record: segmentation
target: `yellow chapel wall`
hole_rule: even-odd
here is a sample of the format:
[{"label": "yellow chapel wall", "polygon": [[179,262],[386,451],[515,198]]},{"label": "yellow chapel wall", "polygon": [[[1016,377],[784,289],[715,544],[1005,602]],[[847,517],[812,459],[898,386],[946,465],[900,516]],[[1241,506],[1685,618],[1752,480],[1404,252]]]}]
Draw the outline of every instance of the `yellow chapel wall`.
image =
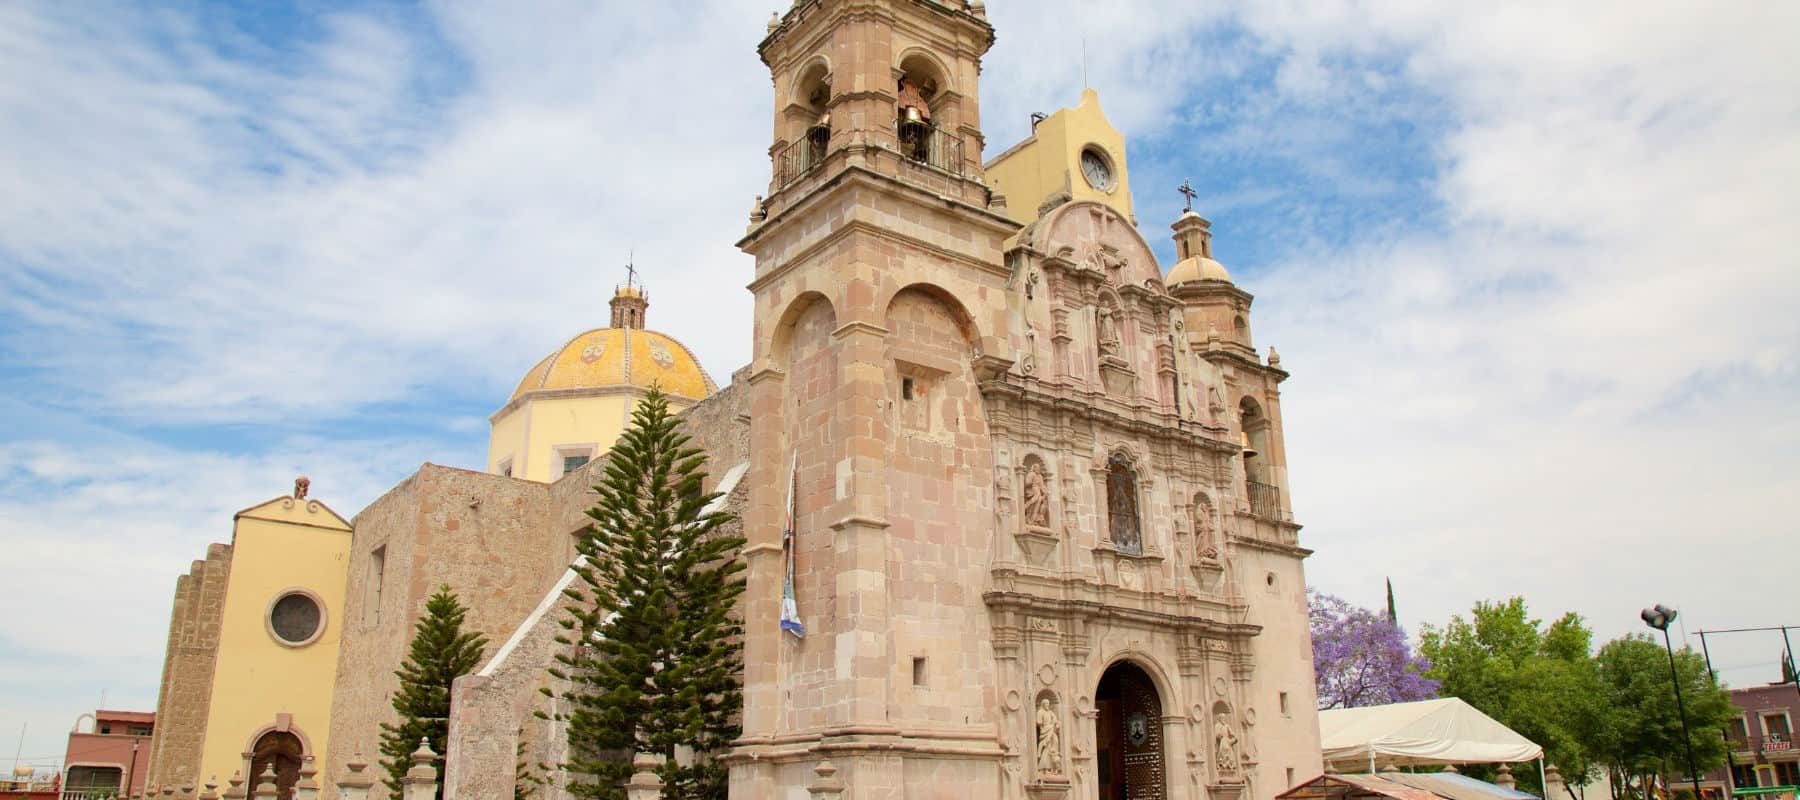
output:
[{"label": "yellow chapel wall", "polygon": [[[994,158],[985,167],[986,178],[996,192],[1006,195],[1006,215],[1024,225],[1037,220],[1037,207],[1053,193],[1068,191],[1074,201],[1090,200],[1108,205],[1134,220],[1124,137],[1105,117],[1094,89],[1085,89],[1077,107],[1060,109],[1039,123],[1031,137]],[[1100,147],[1109,156],[1116,181],[1110,192],[1094,188],[1079,174],[1079,156],[1084,147],[1091,144]]]},{"label": "yellow chapel wall", "polygon": [[[222,616],[218,656],[199,775],[223,781],[245,768],[244,754],[253,744],[253,737],[276,723],[279,714],[289,714],[292,731],[300,737],[319,764],[327,753],[333,687],[346,605],[344,598],[351,533],[349,526],[321,504],[283,498],[240,513],[235,523],[231,569]],[[277,642],[266,623],[273,600],[291,589],[304,589],[317,597],[324,606],[323,631],[312,643],[296,648]]]},{"label": "yellow chapel wall", "polygon": [[[629,391],[612,390],[590,395],[560,396],[529,398],[494,418],[488,460],[488,472],[499,474],[501,463],[512,457],[512,477],[548,483],[562,477],[562,448],[591,448],[590,458],[597,458],[609,450],[630,423],[630,417],[643,390],[634,387]],[[677,413],[693,405],[692,401],[670,395],[670,409]]]}]

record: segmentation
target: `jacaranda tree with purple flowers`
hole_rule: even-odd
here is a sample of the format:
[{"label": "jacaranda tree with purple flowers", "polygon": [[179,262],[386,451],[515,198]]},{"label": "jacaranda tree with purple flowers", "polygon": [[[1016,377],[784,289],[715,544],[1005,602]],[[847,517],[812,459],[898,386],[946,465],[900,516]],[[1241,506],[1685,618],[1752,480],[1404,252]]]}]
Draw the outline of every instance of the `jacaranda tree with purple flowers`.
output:
[{"label": "jacaranda tree with purple flowers", "polygon": [[1355,606],[1339,598],[1309,590],[1309,614],[1319,709],[1360,707],[1435,698],[1438,683],[1423,676],[1431,665],[1411,647],[1403,629],[1384,614]]}]

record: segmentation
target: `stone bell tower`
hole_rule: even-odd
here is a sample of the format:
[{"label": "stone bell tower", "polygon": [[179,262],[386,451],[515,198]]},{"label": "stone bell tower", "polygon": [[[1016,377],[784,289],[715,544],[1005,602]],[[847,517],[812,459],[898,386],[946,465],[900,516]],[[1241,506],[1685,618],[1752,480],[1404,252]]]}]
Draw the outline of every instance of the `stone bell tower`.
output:
[{"label": "stone bell tower", "polygon": [[[751,470],[747,476],[744,735],[730,756],[732,798],[786,797],[793,787],[843,784],[845,798],[906,798],[923,789],[973,798],[999,797],[1003,750],[997,737],[990,622],[981,598],[993,527],[992,451],[979,384],[1012,365],[1002,245],[1020,226],[989,208],[992,193],[984,183],[978,95],[979,60],[994,40],[980,4],[900,0],[807,0],[772,20],[758,53],[772,72],[775,98],[769,193],[755,203],[741,248],[755,256],[755,339],[751,378]],[[784,588],[791,585],[793,615],[783,626]]]}]

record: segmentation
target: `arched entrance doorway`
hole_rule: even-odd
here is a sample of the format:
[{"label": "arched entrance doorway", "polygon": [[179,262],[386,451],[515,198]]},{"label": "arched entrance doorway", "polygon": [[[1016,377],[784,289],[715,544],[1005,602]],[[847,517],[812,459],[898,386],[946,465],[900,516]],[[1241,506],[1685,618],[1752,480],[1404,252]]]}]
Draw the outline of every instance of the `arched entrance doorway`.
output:
[{"label": "arched entrance doorway", "polygon": [[1109,668],[1103,675],[1095,695],[1096,719],[1099,800],[1166,800],[1161,699],[1152,680],[1142,669],[1128,662],[1120,662]]},{"label": "arched entrance doorway", "polygon": [[246,787],[252,789],[259,784],[270,765],[274,765],[278,800],[292,800],[304,754],[304,747],[299,738],[292,733],[284,731],[270,731],[257,739],[251,755],[252,777],[246,781]]}]

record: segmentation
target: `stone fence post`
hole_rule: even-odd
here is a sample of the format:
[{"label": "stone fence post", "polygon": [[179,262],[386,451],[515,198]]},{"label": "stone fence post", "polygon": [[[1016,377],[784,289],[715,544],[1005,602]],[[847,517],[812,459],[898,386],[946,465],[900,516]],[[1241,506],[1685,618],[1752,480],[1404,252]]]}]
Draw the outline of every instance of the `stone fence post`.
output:
[{"label": "stone fence post", "polygon": [[252,800],[278,800],[278,790],[273,762],[272,760],[263,774],[257,777],[254,786],[254,790],[251,794]]},{"label": "stone fence post", "polygon": [[243,800],[247,797],[247,793],[244,787],[244,781],[241,770],[239,771],[234,771],[233,775],[228,779],[228,788],[224,795],[225,800]]},{"label": "stone fence post", "polygon": [[340,800],[366,800],[374,781],[369,775],[365,775],[364,771],[368,765],[357,752],[345,765],[347,773],[337,781]]},{"label": "stone fence post", "polygon": [[198,800],[220,800],[216,776],[208,779],[204,785],[202,793],[199,796]]},{"label": "stone fence post", "polygon": [[646,753],[638,753],[633,760],[634,774],[626,785],[627,800],[662,800],[663,781],[654,771],[659,762],[655,757]]},{"label": "stone fence post", "polygon": [[1565,792],[1565,782],[1556,764],[1550,764],[1545,767],[1544,776],[1543,796],[1544,800],[1561,800]]},{"label": "stone fence post", "polygon": [[400,782],[401,786],[402,800],[435,800],[437,792],[437,773],[432,764],[437,758],[437,754],[432,751],[426,738],[421,738],[419,748],[411,754],[412,765]]},{"label": "stone fence post", "polygon": [[294,800],[318,800],[320,787],[316,780],[317,772],[314,756],[308,755],[303,758],[302,766],[298,774],[298,778],[293,796]]},{"label": "stone fence post", "polygon": [[841,779],[837,778],[837,768],[827,759],[820,762],[814,769],[815,778],[808,788],[811,800],[840,800],[845,790],[845,786]]}]

